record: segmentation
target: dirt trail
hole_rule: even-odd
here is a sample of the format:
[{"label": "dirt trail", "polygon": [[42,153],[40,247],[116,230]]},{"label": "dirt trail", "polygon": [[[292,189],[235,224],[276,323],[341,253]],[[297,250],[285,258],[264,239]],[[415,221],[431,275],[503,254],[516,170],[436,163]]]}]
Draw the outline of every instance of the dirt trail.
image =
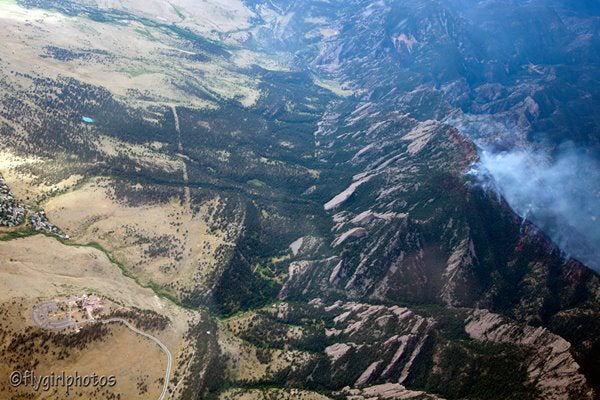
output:
[{"label": "dirt trail", "polygon": [[[191,197],[189,185],[189,179],[187,167],[183,154],[178,154],[179,157],[182,163],[184,185],[184,197],[186,206],[190,207],[191,203]],[[180,124],[176,108],[176,106],[172,105],[171,108],[174,117],[175,125],[176,130],[178,138],[178,152],[181,153],[183,152],[183,148],[181,136]]]}]

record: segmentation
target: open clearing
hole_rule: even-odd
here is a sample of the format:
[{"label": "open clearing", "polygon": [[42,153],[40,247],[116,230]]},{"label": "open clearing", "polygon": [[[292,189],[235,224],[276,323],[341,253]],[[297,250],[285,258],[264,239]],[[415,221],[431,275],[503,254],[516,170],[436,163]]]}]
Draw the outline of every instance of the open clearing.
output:
[{"label": "open clearing", "polygon": [[[94,388],[73,389],[70,398],[105,398],[108,393],[120,394],[124,399],[157,399],[162,389],[159,379],[165,376],[166,359],[163,353],[154,343],[139,336],[124,326],[114,324],[109,327],[109,333],[100,340],[95,340],[87,344],[84,350],[63,344],[53,344],[47,352],[42,345],[36,341],[31,353],[20,354],[9,350],[3,345],[0,349],[4,358],[0,364],[0,375],[6,377],[19,366],[10,358],[18,355],[22,362],[29,362],[34,359],[38,362],[34,372],[39,376],[65,371],[65,375],[91,375],[95,373],[100,376],[115,375],[117,382],[114,388],[105,388],[101,395],[94,395]],[[21,387],[16,390],[10,387],[4,378],[0,383],[0,398],[15,398],[17,393],[24,395],[33,392],[31,388]],[[63,387],[42,393],[36,398],[65,398]],[[142,394],[138,385],[146,385],[146,391]],[[13,332],[27,335],[27,331],[20,329]],[[3,323],[1,329],[7,329]]]},{"label": "open clearing", "polygon": [[217,264],[217,252],[220,246],[228,240],[224,232],[210,229],[213,216],[209,210],[217,208],[219,200],[215,199],[204,204],[200,213],[195,213],[175,198],[168,203],[131,206],[118,202],[112,194],[112,184],[110,180],[95,179],[82,187],[51,199],[44,206],[49,218],[79,243],[98,242],[144,282],[154,282],[160,285],[172,285],[177,289],[189,289],[206,284],[205,277]]},{"label": "open clearing", "polygon": [[[152,310],[171,319],[172,327],[160,337],[168,344],[177,347],[180,338],[187,329],[187,321],[195,315],[191,311],[185,310],[166,300],[158,297],[151,289],[142,288],[131,279],[124,276],[118,268],[108,260],[105,254],[98,250],[87,247],[66,246],[54,239],[41,235],[36,235],[26,238],[0,242],[0,259],[5,260],[0,271],[0,302],[6,302],[14,298],[27,298],[31,299],[61,297],[88,292],[94,293],[128,306]],[[30,321],[30,311],[26,316]]]},{"label": "open clearing", "polygon": [[[131,279],[124,276],[118,268],[110,262],[104,253],[93,248],[64,245],[54,239],[39,234],[26,238],[0,242],[0,259],[5,260],[0,271],[0,303],[12,307],[13,318],[5,318],[11,330],[21,331],[34,325],[31,316],[31,309],[38,300],[68,296],[85,292],[97,294],[129,307],[152,310],[169,318],[171,322],[168,328],[155,334],[176,357],[183,353],[185,344],[184,335],[187,331],[189,322],[198,317],[199,313],[183,309],[164,299],[157,297],[152,290],[141,287]],[[109,371],[125,381],[134,380],[133,390],[127,389],[126,393],[137,393],[136,382],[140,376],[149,375],[152,379],[146,377],[149,393],[157,394],[145,398],[158,398],[162,388],[157,379],[164,377],[167,360],[162,350],[153,343],[141,337],[125,327],[111,324],[110,331],[114,333],[106,340],[92,343],[83,350],[74,352],[61,364],[60,360],[49,358],[35,370],[41,373],[45,369],[60,370],[76,370],[82,373],[88,370],[98,373]],[[20,299],[20,305],[14,303],[15,299]]]},{"label": "open clearing", "polygon": [[[177,21],[180,26],[208,36],[216,34],[215,25],[224,30],[239,30],[247,26],[252,14],[237,0],[201,2],[179,0],[171,3],[130,1],[125,2],[99,1],[98,5],[104,12],[112,8],[138,13],[154,23],[146,24],[137,19],[106,22],[94,21],[82,16],[72,17],[53,11],[38,9],[26,9],[11,2],[0,2],[0,23],[4,27],[0,33],[0,67],[34,76],[42,76],[55,79],[59,76],[74,78],[93,85],[105,87],[114,94],[142,105],[146,103],[184,105],[198,108],[215,107],[217,103],[197,96],[202,92],[211,92],[228,99],[236,99],[245,106],[252,106],[260,94],[255,80],[239,72],[235,63],[222,57],[204,58],[204,53],[170,35],[158,25]],[[49,55],[49,49],[65,50],[78,57],[57,59]],[[29,78],[10,75],[13,82],[24,88],[34,84]],[[256,54],[254,64],[268,62]],[[132,91],[144,92],[144,96],[133,96]],[[245,52],[243,58],[254,57],[252,53]],[[185,15],[183,23],[177,10]],[[235,38],[231,36],[230,41],[235,44]]]}]

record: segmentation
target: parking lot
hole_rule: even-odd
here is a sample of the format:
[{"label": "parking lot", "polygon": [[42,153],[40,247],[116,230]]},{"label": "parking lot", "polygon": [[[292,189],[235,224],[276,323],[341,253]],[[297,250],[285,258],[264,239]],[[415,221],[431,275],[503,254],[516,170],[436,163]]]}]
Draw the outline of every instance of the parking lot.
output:
[{"label": "parking lot", "polygon": [[44,329],[55,330],[62,330],[76,326],[75,320],[66,312],[63,318],[54,318],[52,314],[57,312],[59,307],[57,302],[53,301],[48,301],[37,305],[33,309],[32,316],[35,323]]}]

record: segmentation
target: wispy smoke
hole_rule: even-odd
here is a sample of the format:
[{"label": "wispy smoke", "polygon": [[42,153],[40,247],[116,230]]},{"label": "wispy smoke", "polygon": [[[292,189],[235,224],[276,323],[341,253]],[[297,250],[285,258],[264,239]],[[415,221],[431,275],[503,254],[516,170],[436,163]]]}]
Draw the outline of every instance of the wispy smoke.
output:
[{"label": "wispy smoke", "polygon": [[552,156],[529,150],[522,149],[499,153],[488,150],[481,151],[479,164],[477,168],[478,173],[491,176],[496,188],[519,215],[528,219],[546,233],[569,256],[578,260],[600,272],[600,169],[597,162],[572,146],[561,150],[557,155]]}]

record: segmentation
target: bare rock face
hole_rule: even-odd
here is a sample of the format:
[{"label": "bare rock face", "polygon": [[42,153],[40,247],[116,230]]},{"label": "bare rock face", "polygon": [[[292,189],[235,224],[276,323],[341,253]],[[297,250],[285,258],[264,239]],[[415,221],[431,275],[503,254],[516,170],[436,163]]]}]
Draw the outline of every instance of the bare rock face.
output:
[{"label": "bare rock face", "polygon": [[[372,354],[370,362],[355,381],[354,386],[363,386],[381,379],[388,379],[401,383],[405,381],[412,367],[414,362],[428,338],[435,321],[418,315],[406,308],[396,306],[388,307],[380,305],[372,305],[356,303],[335,303],[324,310],[337,314],[333,319],[335,324],[333,328],[325,330],[327,337],[337,343],[325,349],[334,369],[345,370],[344,362],[340,362],[341,357],[347,354],[350,349],[360,352],[369,349]],[[376,343],[371,342],[377,337]]]},{"label": "bare rock face", "polygon": [[266,307],[240,320],[249,320],[248,325],[231,321],[240,336],[249,343],[279,349],[295,359],[294,366],[271,375],[266,382],[292,386],[302,383],[312,390],[325,387],[340,398],[357,399],[510,398],[516,396],[544,399],[594,399],[592,389],[570,352],[570,343],[544,328],[525,325],[485,310],[473,309],[446,309],[442,307],[405,307],[341,301],[330,302],[320,298],[313,298],[308,303],[284,302]]},{"label": "bare rock face", "polygon": [[528,348],[532,350],[527,371],[531,382],[538,388],[541,398],[548,399],[569,399],[576,394],[580,394],[581,398],[594,399],[593,393],[588,387],[585,376],[580,373],[580,367],[569,351],[571,346],[569,342],[541,327],[533,327],[509,322],[500,315],[492,313],[486,310],[474,310],[466,320],[465,330],[471,338],[478,340],[485,340],[500,343],[510,343]]},{"label": "bare rock face", "polygon": [[456,248],[448,258],[447,265],[442,277],[444,284],[440,296],[447,305],[458,305],[465,300],[464,288],[467,283],[473,277],[468,275],[469,267],[473,265],[476,261],[476,256],[472,240],[468,239],[464,239]]},{"label": "bare rock face", "polygon": [[416,400],[424,400],[431,399],[444,400],[440,397],[420,391],[410,390],[399,384],[387,383],[368,387],[361,389],[344,388],[339,394],[346,395],[348,400],[383,400],[387,399],[394,400],[407,400],[411,399]]}]

